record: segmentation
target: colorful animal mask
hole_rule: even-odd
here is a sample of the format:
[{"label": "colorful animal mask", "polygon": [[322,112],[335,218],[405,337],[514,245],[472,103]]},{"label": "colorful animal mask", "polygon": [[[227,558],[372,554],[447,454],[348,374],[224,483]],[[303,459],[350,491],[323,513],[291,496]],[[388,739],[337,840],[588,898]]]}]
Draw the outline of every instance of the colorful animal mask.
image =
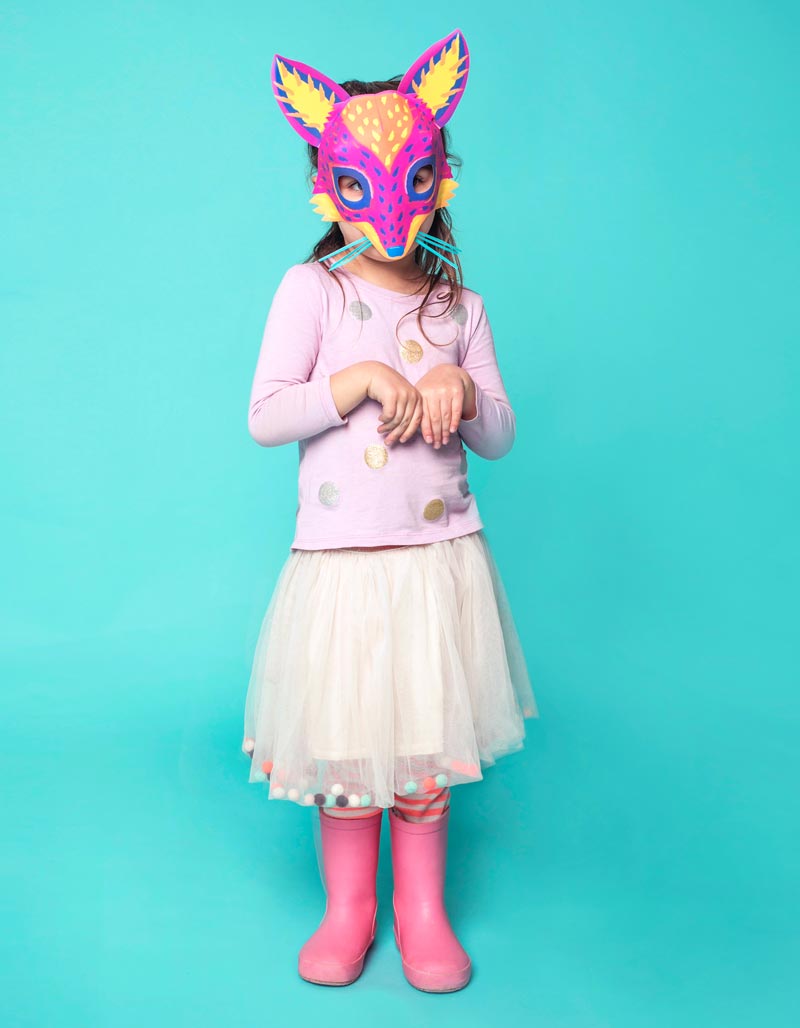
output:
[{"label": "colorful animal mask", "polygon": [[[451,263],[440,251],[456,251],[452,246],[422,232],[420,226],[434,209],[446,207],[457,185],[445,156],[440,128],[451,118],[463,94],[468,75],[469,57],[464,37],[458,29],[429,48],[408,70],[396,90],[352,96],[330,79],[309,66],[275,55],[273,63],[273,85],[276,99],[288,121],[304,140],[318,148],[318,171],[311,200],[324,222],[350,222],[363,233],[363,238],[341,249],[347,252],[336,263],[343,263],[371,246],[388,259],[401,259],[417,244],[433,250],[443,260]],[[347,176],[362,187],[359,199],[344,197],[339,179]],[[433,169],[433,178],[421,192],[416,184],[417,173],[428,165]]]}]

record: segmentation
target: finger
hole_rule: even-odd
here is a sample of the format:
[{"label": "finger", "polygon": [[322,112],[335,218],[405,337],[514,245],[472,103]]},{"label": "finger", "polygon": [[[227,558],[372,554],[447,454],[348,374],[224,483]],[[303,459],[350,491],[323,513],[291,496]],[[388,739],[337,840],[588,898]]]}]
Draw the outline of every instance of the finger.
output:
[{"label": "finger", "polygon": [[442,444],[447,446],[450,436],[450,429],[452,414],[452,399],[450,396],[442,397],[441,405],[442,425]]},{"label": "finger", "polygon": [[387,444],[393,444],[397,439],[405,430],[413,412],[414,406],[414,398],[413,394],[409,394],[408,398],[399,407],[398,412],[397,423],[391,426],[386,438]]},{"label": "finger", "polygon": [[441,436],[442,422],[440,400],[435,396],[429,407],[430,418],[434,448],[438,448],[441,444]]},{"label": "finger", "polygon": [[430,405],[427,396],[423,396],[423,414],[421,426],[423,437],[427,443],[432,443],[433,437],[430,415]]},{"label": "finger", "polygon": [[403,434],[400,438],[400,442],[404,443],[415,434],[422,418],[423,410],[422,399],[418,396],[415,400],[415,404],[409,425]]},{"label": "finger", "polygon": [[379,420],[387,424],[387,425],[396,418],[398,411],[398,401],[396,396],[392,396],[385,400],[382,406],[382,412],[379,416]]},{"label": "finger", "polygon": [[460,422],[463,409],[464,394],[462,389],[460,395],[456,395],[452,400],[450,419],[450,432],[454,434],[457,430]]},{"label": "finger", "polygon": [[447,443],[449,436],[449,420],[450,416],[449,407],[449,399],[445,396],[441,396],[436,399],[434,406],[438,414],[439,424],[439,436],[438,443],[434,444],[436,449]]},{"label": "finger", "polygon": [[407,404],[407,400],[404,392],[398,391],[387,403],[386,410],[391,412],[391,416],[382,418],[385,424],[378,429],[383,435],[388,436],[400,423],[404,417]]}]

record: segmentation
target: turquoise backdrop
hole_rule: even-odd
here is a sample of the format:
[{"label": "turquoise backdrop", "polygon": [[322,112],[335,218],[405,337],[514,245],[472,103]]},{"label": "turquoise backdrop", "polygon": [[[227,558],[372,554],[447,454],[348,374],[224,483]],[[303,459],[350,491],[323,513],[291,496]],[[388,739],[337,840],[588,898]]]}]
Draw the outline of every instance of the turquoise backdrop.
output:
[{"label": "turquoise backdrop", "polygon": [[[527,1024],[561,1028],[731,1028],[798,1024],[798,349],[798,5],[735,0],[432,6],[177,2],[11,3],[0,21],[3,138],[0,453],[2,457],[2,883],[0,897],[0,1020],[7,1026],[208,1026],[331,1023],[457,1026]],[[322,228],[307,202],[303,146],[277,109],[267,79],[275,50],[318,67],[335,79],[401,74],[422,50],[457,26],[467,35],[474,64],[465,97],[450,127],[464,164],[452,209],[469,286],[484,295],[519,429],[513,452],[497,463],[470,457],[470,478],[512,600],[540,706],[522,752],[502,759],[477,787],[454,789],[447,894],[452,920],[476,968],[469,988],[444,997],[417,992],[404,980],[392,935],[388,831],[382,840],[379,935],[362,978],[348,989],[326,989],[300,980],[295,956],[325,907],[308,813],[249,784],[241,742],[243,704],[255,636],[294,527],[297,448],[260,449],[246,432],[248,395],[269,300],[286,267],[303,259]]]}]

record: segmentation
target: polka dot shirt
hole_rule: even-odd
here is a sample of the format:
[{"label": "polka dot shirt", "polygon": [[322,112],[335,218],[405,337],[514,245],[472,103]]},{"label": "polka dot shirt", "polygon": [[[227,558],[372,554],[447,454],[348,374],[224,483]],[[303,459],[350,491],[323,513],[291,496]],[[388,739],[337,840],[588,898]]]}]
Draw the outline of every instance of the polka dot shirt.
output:
[{"label": "polka dot shirt", "polygon": [[[341,268],[332,274],[315,263],[290,266],[278,287],[268,314],[252,386],[248,420],[250,435],[265,448],[297,441],[299,450],[298,504],[292,550],[427,543],[466,534],[484,527],[468,479],[467,449],[489,460],[499,459],[509,451],[515,438],[515,418],[498,367],[491,329],[481,296],[465,287],[458,305],[441,317],[432,316],[449,308],[441,287],[431,295],[421,327],[417,310],[423,296],[401,294],[373,284]],[[382,405],[369,397],[342,417],[336,407],[329,382],[332,374],[366,359],[384,362],[413,383],[442,361],[460,365],[475,382],[477,415],[469,421],[461,419],[457,432],[437,450],[417,432],[409,441],[385,446],[379,429]]]}]

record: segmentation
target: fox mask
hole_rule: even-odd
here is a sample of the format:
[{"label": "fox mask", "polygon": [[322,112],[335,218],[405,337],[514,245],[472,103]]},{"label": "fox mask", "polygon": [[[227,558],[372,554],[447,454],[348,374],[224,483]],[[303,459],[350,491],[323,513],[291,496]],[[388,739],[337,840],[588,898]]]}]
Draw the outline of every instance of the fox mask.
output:
[{"label": "fox mask", "polygon": [[[388,259],[401,259],[417,244],[431,248],[420,226],[435,209],[446,207],[457,185],[445,156],[440,128],[451,118],[464,92],[469,70],[469,55],[463,34],[456,30],[429,48],[406,72],[396,90],[352,96],[318,70],[275,54],[271,73],[275,98],[288,121],[305,141],[318,148],[318,169],[311,200],[324,222],[349,222],[364,234],[357,242],[341,249],[347,251],[337,264],[351,259],[371,246]],[[359,199],[345,198],[339,181],[346,176],[362,187]],[[420,191],[415,182],[419,171],[427,167],[433,170],[432,180]]]}]

